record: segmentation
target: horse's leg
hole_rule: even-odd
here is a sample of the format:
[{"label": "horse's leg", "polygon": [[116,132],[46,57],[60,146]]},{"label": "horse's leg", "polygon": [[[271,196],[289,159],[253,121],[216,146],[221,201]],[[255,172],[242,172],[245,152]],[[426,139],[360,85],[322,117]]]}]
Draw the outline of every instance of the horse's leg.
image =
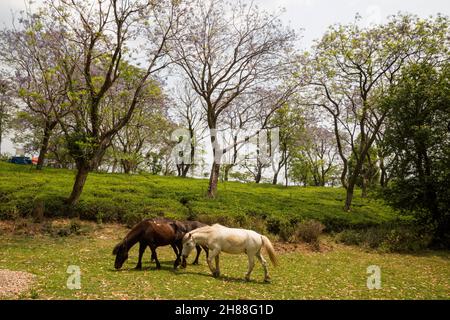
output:
[{"label": "horse's leg", "polygon": [[220,268],[219,264],[220,258],[219,260],[220,254],[217,254],[215,257],[216,269],[216,273],[217,277],[220,276]]},{"label": "horse's leg", "polygon": [[161,269],[161,266],[159,261],[157,257],[156,248],[157,247],[153,246],[151,247],[152,253],[152,257],[153,255],[155,259],[156,267],[157,269]]},{"label": "horse's leg", "polygon": [[151,251],[151,258],[150,262],[153,262],[155,259],[155,255],[153,251],[151,249],[150,244],[149,247]]},{"label": "horse's leg", "polygon": [[174,263],[174,269],[176,269],[180,264],[180,260],[181,250],[180,246],[173,243],[171,245],[176,256],[176,259]]},{"label": "horse's leg", "polygon": [[220,253],[220,249],[213,249],[211,253],[207,259],[207,262],[210,269],[214,277],[218,277],[219,273],[218,275],[217,270],[215,270],[212,264],[212,260]]},{"label": "horse's leg", "polygon": [[248,254],[248,271],[245,277],[246,281],[249,281],[250,279],[250,275],[254,267],[254,255],[249,253]]},{"label": "horse's leg", "polygon": [[198,265],[198,262],[199,256],[201,252],[201,248],[198,244],[196,247],[197,254],[196,255],[195,261],[194,259],[193,265]]},{"label": "horse's leg", "polygon": [[138,262],[135,268],[135,269],[139,270],[142,269],[142,258],[146,248],[146,245],[144,243],[140,242],[139,245],[139,251]]},{"label": "horse's leg", "polygon": [[209,254],[209,248],[206,246],[201,246],[205,252],[206,254],[206,258],[208,258]]},{"label": "horse's leg", "polygon": [[256,255],[258,259],[262,265],[264,269],[264,281],[267,282],[270,280],[270,276],[268,271],[267,262],[264,258],[261,253],[261,251],[258,251],[258,253]]}]

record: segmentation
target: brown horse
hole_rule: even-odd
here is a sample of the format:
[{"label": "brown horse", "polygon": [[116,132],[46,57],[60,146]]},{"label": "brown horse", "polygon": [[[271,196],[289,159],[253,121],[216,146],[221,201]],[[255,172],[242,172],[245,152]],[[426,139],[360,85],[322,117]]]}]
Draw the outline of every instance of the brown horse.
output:
[{"label": "brown horse", "polygon": [[[136,269],[142,269],[142,257],[147,246],[150,247],[152,254],[152,261],[155,260],[157,269],[161,268],[156,252],[157,247],[162,246],[171,245],[175,253],[176,257],[173,268],[177,268],[180,263],[182,246],[181,241],[185,233],[203,225],[197,222],[191,221],[185,223],[165,218],[154,218],[144,220],[137,224],[132,229],[120,243],[115,246],[113,253],[116,257],[115,262],[115,268],[119,270],[128,258],[128,252],[135,244],[139,242],[139,257]],[[198,264],[198,259],[201,249],[197,247],[197,256],[196,260]]]},{"label": "brown horse", "polygon": [[[198,228],[203,227],[208,225],[197,221],[186,220],[184,221],[177,221],[179,222],[176,226],[181,229],[180,230],[181,232],[186,233]],[[206,256],[208,259],[209,251],[207,246],[203,246],[197,245],[196,248],[196,256],[192,264],[194,265],[198,265],[198,262],[202,247],[205,252]],[[155,255],[152,251],[151,260],[152,263],[155,259]],[[154,218],[157,219],[162,219],[165,221],[175,221],[170,219],[164,218]],[[186,262],[185,260],[182,264],[182,268],[185,268]]]}]

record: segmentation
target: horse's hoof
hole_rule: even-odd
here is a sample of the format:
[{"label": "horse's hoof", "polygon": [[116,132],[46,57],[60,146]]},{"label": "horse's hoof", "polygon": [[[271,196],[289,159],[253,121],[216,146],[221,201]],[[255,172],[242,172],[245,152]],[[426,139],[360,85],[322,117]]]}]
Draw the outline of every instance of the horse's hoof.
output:
[{"label": "horse's hoof", "polygon": [[142,270],[142,266],[138,266],[140,265],[137,266],[133,269],[138,270]]},{"label": "horse's hoof", "polygon": [[269,278],[265,278],[264,281],[266,283],[270,283],[271,281],[271,279]]},{"label": "horse's hoof", "polygon": [[220,272],[214,272],[213,275],[213,277],[218,278],[220,276]]},{"label": "horse's hoof", "polygon": [[245,279],[246,282],[249,282],[250,280],[249,276],[248,278],[247,276]]},{"label": "horse's hoof", "polygon": [[195,261],[191,264],[194,265],[198,265],[198,261]]}]

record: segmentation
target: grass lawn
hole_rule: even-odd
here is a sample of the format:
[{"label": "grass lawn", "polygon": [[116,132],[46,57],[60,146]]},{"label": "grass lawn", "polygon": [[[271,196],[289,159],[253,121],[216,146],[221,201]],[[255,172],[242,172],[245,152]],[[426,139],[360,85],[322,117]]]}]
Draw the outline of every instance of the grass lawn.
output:
[{"label": "grass lawn", "polygon": [[[292,252],[278,250],[279,267],[270,266],[272,282],[268,284],[262,282],[263,268],[257,263],[252,275],[252,281],[247,283],[243,279],[247,266],[246,255],[221,255],[222,278],[216,279],[211,277],[202,252],[199,266],[188,265],[187,269],[172,271],[174,255],[169,247],[159,248],[158,253],[162,266],[162,270],[155,270],[154,264],[149,264],[150,252],[146,251],[144,258],[144,271],[133,270],[137,260],[137,245],[131,250],[129,259],[120,272],[113,269],[114,258],[111,252],[113,247],[129,231],[122,226],[107,224],[101,226],[93,225],[92,230],[83,235],[72,235],[65,237],[57,237],[46,235],[20,235],[9,232],[0,232],[0,269],[26,271],[36,275],[37,279],[30,291],[22,294],[19,298],[56,299],[450,299],[450,251],[428,251],[415,255],[397,254],[384,254],[336,244],[326,239],[323,253],[302,249]],[[366,286],[368,265],[378,265],[381,269],[381,290],[369,290]],[[69,275],[66,271],[69,265],[78,265],[81,269],[81,290],[70,290],[65,286]]]}]

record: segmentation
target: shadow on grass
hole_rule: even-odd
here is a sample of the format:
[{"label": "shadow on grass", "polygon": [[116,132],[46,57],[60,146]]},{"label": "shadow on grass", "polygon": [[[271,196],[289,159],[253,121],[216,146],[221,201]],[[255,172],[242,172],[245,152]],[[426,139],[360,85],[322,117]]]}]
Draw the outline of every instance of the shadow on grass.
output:
[{"label": "shadow on grass", "polygon": [[243,278],[229,277],[231,276],[222,275],[217,278],[215,278],[210,274],[212,273],[207,273],[197,272],[187,271],[184,268],[183,272],[179,272],[175,273],[177,276],[186,275],[193,275],[206,277],[211,279],[215,279],[220,281],[224,281],[236,283],[241,283],[267,285],[271,283],[269,282],[259,281],[252,279],[248,281]]},{"label": "shadow on grass", "polygon": [[252,279],[248,281],[243,278],[239,278],[222,275],[216,279],[209,273],[190,271],[187,269],[192,268],[196,268],[202,266],[201,264],[198,265],[188,264],[187,268],[183,269],[179,267],[176,269],[173,268],[173,261],[160,261],[161,266],[158,270],[152,261],[152,265],[142,267],[142,269],[135,269],[134,267],[122,268],[118,270],[113,268],[109,269],[110,271],[129,272],[140,272],[145,271],[160,272],[167,271],[177,276],[187,275],[191,275],[200,276],[221,281],[225,281],[235,283],[243,283],[254,284],[267,285],[271,283],[269,282],[260,281]]}]

